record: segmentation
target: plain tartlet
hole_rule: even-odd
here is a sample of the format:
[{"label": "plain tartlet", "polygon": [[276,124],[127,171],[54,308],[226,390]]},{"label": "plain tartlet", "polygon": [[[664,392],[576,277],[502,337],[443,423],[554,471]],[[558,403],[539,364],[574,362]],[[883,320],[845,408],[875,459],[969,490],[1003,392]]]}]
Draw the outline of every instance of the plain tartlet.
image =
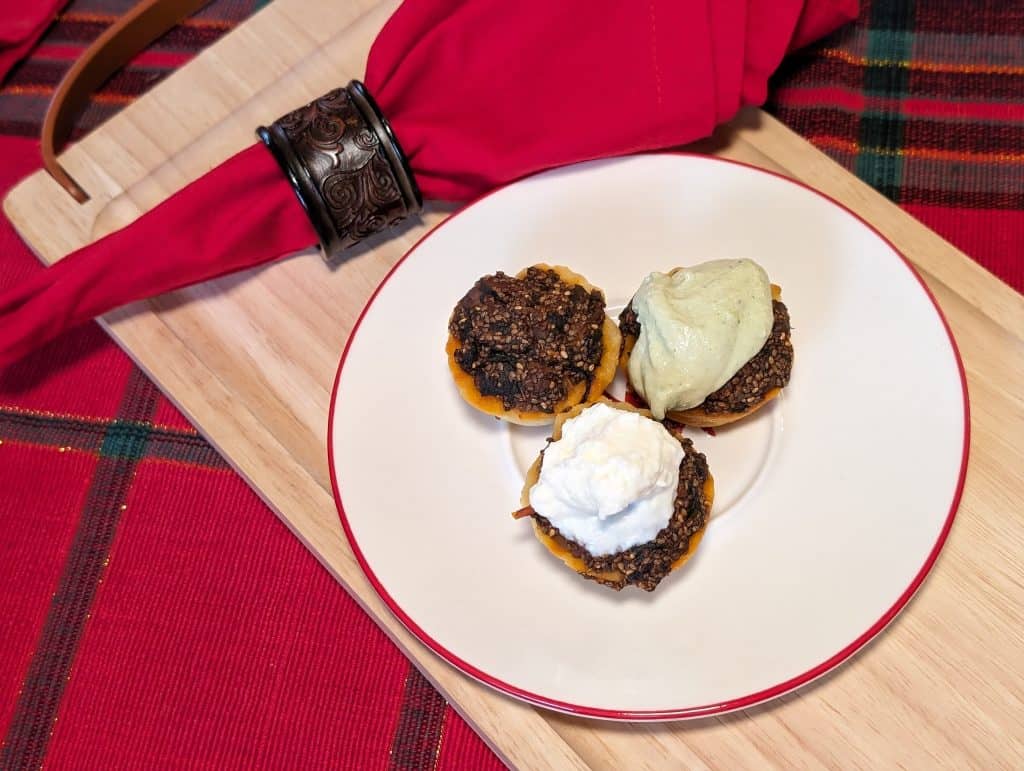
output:
[{"label": "plain tartlet", "polygon": [[514,277],[499,273],[482,277],[457,304],[450,319],[446,350],[449,368],[461,397],[470,405],[487,414],[516,424],[535,425],[552,424],[557,414],[601,394],[614,379],[621,349],[621,336],[615,323],[605,313],[604,294],[580,275],[563,266],[540,264],[522,270]]},{"label": "plain tartlet", "polygon": [[[732,378],[697,406],[681,411],[668,411],[665,418],[679,423],[696,427],[716,427],[735,422],[755,412],[777,397],[788,382],[791,372],[793,357],[788,310],[781,300],[781,287],[772,283],[773,327],[765,344]],[[622,337],[620,365],[629,383],[628,360],[639,336],[640,325],[630,301],[619,316],[619,326]]]},{"label": "plain tartlet", "polygon": [[[684,453],[679,472],[679,481],[671,519],[652,541],[634,546],[614,554],[594,557],[581,545],[563,537],[553,525],[530,506],[530,491],[539,480],[544,458],[543,450],[527,472],[520,500],[522,508],[512,514],[517,518],[530,516],[536,537],[554,555],[579,575],[616,590],[632,585],[647,591],[654,591],[665,577],[683,565],[693,555],[705,532],[714,498],[714,482],[704,455],[696,451],[691,440],[682,436],[680,426],[665,425],[667,429],[682,446]],[[587,402],[558,415],[554,423],[551,442],[561,439],[563,424],[593,404]],[[622,402],[613,402],[603,398],[599,400],[616,409],[633,412],[655,421],[650,412]]]}]

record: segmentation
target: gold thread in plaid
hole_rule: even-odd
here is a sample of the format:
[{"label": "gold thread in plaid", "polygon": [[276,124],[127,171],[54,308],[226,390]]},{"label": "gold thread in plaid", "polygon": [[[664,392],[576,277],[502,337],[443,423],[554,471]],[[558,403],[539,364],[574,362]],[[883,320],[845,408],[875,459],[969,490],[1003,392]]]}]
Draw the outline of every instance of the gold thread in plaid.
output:
[{"label": "gold thread in plaid", "polygon": [[398,723],[391,743],[389,769],[393,771],[422,771],[435,768],[438,760],[447,711],[445,700],[415,666],[410,666],[409,673],[406,678]]},{"label": "gold thread in plaid", "polygon": [[0,440],[17,443],[99,453],[112,430],[123,435],[145,434],[145,458],[183,463],[215,470],[226,470],[230,468],[224,459],[197,433],[123,421],[96,420],[31,412],[0,407]]},{"label": "gold thread in plaid", "polygon": [[142,428],[153,416],[160,396],[156,388],[138,369],[133,368],[116,419],[106,427],[99,449],[99,461],[88,491],[84,507],[41,633],[20,692],[8,731],[0,750],[0,768],[35,769],[41,767],[80,640],[99,584],[102,578],[121,515],[124,501],[132,482],[137,464],[145,455],[149,432]]}]

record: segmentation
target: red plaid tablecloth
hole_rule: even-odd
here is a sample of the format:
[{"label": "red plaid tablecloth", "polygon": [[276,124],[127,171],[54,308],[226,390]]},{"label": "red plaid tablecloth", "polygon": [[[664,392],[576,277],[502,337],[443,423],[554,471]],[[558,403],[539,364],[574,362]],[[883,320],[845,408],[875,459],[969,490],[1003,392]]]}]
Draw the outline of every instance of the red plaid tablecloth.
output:
[{"label": "red plaid tablecloth", "polygon": [[[0,768],[226,767],[497,768],[497,759],[241,480],[94,324],[79,328],[0,375]],[[1016,287],[1024,290],[1024,2],[957,3],[950,0],[878,0],[865,6],[858,23],[787,62],[775,81],[770,109],[796,130]],[[133,2],[129,0],[75,0],[0,89],[0,191],[38,166],[37,137],[45,104],[56,82],[82,48]],[[78,126],[86,132],[250,14],[261,4],[245,0],[219,0],[147,51],[97,95]],[[0,289],[40,268],[4,220],[0,225]]]}]

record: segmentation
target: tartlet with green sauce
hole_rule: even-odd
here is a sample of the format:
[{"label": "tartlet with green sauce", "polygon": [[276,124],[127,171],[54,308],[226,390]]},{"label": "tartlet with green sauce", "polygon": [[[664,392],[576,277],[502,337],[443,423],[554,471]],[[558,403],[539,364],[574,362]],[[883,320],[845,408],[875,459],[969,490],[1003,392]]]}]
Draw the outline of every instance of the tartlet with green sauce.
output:
[{"label": "tartlet with green sauce", "polygon": [[[620,363],[632,391],[651,408],[655,416],[698,427],[714,427],[733,423],[755,412],[777,397],[789,381],[794,361],[788,309],[782,301],[780,286],[769,283],[763,270],[750,260],[721,260],[689,268],[677,268],[666,274],[651,274],[618,317],[622,339]],[[644,302],[643,293],[661,292],[653,301]],[[642,349],[646,359],[641,363],[632,359]],[[754,328],[737,332],[745,323]],[[689,349],[696,349],[696,355],[686,356]]]}]

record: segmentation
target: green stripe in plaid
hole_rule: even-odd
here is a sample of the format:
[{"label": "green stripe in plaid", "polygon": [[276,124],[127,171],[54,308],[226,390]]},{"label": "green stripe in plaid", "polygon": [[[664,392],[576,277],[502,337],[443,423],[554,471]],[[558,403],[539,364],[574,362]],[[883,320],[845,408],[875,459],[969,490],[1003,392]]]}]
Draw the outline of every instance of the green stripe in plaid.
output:
[{"label": "green stripe in plaid", "polygon": [[[895,201],[899,201],[903,176],[903,158],[899,151],[904,145],[904,118],[898,111],[875,112],[870,110],[861,117],[858,143],[862,149],[870,148],[876,152],[861,152],[856,162],[856,172],[859,177]],[[867,55],[869,62],[902,62],[909,58],[912,46],[913,3],[896,4],[878,3],[873,5],[870,13],[871,27],[867,43]],[[909,73],[906,68],[869,64],[864,71],[863,89],[866,93],[889,98],[898,98],[907,92]]]},{"label": "green stripe in plaid", "polygon": [[122,419],[104,421],[26,412],[9,408],[0,408],[0,440],[96,453],[106,457],[119,457],[140,460],[144,458],[172,461],[217,470],[225,470],[229,468],[221,456],[200,436],[192,432],[156,427],[148,423]]},{"label": "green stripe in plaid", "polygon": [[118,419],[110,424],[100,446],[100,459],[90,485],[81,517],[57,588],[52,598],[45,622],[15,706],[15,711],[0,750],[0,768],[40,768],[43,762],[63,695],[97,588],[106,567],[109,551],[115,537],[123,506],[139,459],[145,455],[146,431],[122,430],[122,426],[142,426],[153,416],[160,395],[156,388],[138,369],[133,369],[118,411]]}]

